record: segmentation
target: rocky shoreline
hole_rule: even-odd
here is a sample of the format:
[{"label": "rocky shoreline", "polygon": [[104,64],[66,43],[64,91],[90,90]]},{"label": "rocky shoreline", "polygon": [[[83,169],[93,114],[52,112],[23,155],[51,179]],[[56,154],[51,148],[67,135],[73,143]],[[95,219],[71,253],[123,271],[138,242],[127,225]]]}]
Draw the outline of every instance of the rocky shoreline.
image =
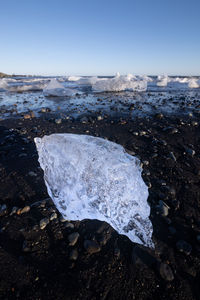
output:
[{"label": "rocky shoreline", "polygon": [[[1,120],[0,125],[0,270],[0,299],[134,299],[200,299],[200,290],[199,286],[200,274],[200,124],[198,116],[166,116],[159,113],[150,117],[137,117],[133,120],[87,117],[81,121],[54,119],[45,116],[38,118],[31,116],[27,118]],[[118,235],[108,224],[94,220],[87,220],[80,222],[64,221],[48,196],[41,171],[33,137],[60,132],[87,134],[103,137],[123,145],[130,154],[138,156],[143,164],[143,178],[149,188],[149,203],[151,207],[151,218],[154,230],[153,239],[155,243],[155,250],[151,250],[130,242],[125,236]]]}]

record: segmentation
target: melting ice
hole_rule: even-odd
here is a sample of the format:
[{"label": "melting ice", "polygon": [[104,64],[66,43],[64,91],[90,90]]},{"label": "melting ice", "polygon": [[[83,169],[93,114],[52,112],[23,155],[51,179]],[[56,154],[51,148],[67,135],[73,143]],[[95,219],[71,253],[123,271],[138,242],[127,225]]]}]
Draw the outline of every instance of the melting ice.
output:
[{"label": "melting ice", "polygon": [[107,91],[113,91],[115,92],[128,90],[131,91],[146,91],[147,87],[147,82],[145,79],[141,79],[141,80],[137,78],[131,74],[129,74],[126,76],[120,76],[119,72],[114,78],[110,78],[102,80],[99,80],[92,84],[92,88],[93,90],[98,92]]},{"label": "melting ice", "polygon": [[43,91],[45,96],[60,96],[58,97],[65,96],[73,96],[79,92],[76,90],[64,87],[61,83],[59,83],[57,79],[53,78]]},{"label": "melting ice", "polygon": [[85,135],[67,134],[54,134],[41,138],[35,138],[35,142],[38,150],[40,166],[44,171],[44,179],[50,196],[65,219],[72,220],[95,219],[108,222],[119,233],[128,236],[131,241],[150,247],[154,247],[152,240],[152,225],[149,219],[150,212],[150,208],[147,202],[148,194],[148,189],[141,176],[141,168],[138,159],[126,153],[123,147],[115,143],[99,138]]},{"label": "melting ice", "polygon": [[91,87],[94,92],[106,92],[133,91],[139,92],[160,90],[195,89],[200,88],[200,81],[199,77],[170,77],[166,75],[162,75],[157,77],[139,76],[130,74],[126,75],[120,75],[118,72],[115,77],[107,78],[105,77],[101,78],[96,76],[92,77],[71,76],[65,77],[29,77],[27,76],[7,78],[0,79],[0,91],[16,92],[43,91],[43,94],[49,96],[72,96],[86,86]]}]

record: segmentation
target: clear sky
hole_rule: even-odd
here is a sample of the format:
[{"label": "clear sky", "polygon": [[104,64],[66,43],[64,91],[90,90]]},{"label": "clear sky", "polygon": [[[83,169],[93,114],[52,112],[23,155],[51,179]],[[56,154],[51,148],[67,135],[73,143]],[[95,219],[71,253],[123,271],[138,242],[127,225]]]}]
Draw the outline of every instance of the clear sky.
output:
[{"label": "clear sky", "polygon": [[200,75],[200,0],[87,0],[38,0],[0,0],[0,72],[20,74],[65,75],[112,75],[118,71],[123,74],[131,73],[140,74]]}]

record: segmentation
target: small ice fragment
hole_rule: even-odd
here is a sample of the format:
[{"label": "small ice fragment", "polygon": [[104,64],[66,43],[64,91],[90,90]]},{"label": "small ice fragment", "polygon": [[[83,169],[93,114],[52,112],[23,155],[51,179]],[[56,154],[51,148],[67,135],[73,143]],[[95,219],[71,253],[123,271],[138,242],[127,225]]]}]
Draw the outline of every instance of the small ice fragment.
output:
[{"label": "small ice fragment", "polygon": [[156,79],[161,80],[157,82],[157,86],[167,86],[167,85],[170,81],[169,77],[166,75],[162,76],[158,76],[158,78]]},{"label": "small ice fragment", "polygon": [[81,77],[74,76],[70,76],[66,79],[69,81],[77,81],[81,79]]},{"label": "small ice fragment", "polygon": [[4,79],[0,79],[0,90],[7,90],[8,89],[8,85],[7,80],[6,78],[2,78]]},{"label": "small ice fragment", "polygon": [[188,87],[191,88],[199,88],[200,86],[197,82],[199,80],[195,79],[190,79],[188,83]]},{"label": "small ice fragment", "polygon": [[148,194],[148,189],[141,176],[141,169],[139,160],[125,152],[122,146],[104,139],[86,135],[66,134],[54,134],[41,138],[35,138],[35,142],[38,150],[40,167],[44,170],[44,178],[47,188],[49,194],[52,199],[64,218],[70,220],[96,219],[108,222],[118,233],[126,235],[132,241],[153,248],[154,246],[151,238],[152,234],[152,225],[149,219],[150,208],[147,202]]}]

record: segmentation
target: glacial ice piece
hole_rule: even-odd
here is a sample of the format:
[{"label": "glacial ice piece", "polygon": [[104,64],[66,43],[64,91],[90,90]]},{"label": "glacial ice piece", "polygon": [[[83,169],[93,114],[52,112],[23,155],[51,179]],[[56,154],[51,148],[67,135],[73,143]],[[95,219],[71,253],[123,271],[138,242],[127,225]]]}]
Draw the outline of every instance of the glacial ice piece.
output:
[{"label": "glacial ice piece", "polygon": [[108,222],[118,233],[123,234],[129,237],[131,241],[153,248],[154,246],[151,238],[152,234],[152,225],[149,219],[150,208],[147,202],[148,194],[148,189],[141,176],[141,169],[139,160],[125,152],[124,148],[120,145],[100,138],[85,135],[67,134],[54,134],[41,138],[35,138],[35,141],[39,156],[39,163],[44,172],[44,177],[48,192],[58,209],[65,219],[72,220],[95,219]]},{"label": "glacial ice piece", "polygon": [[158,76],[158,78],[156,79],[161,80],[157,82],[157,86],[163,87],[168,86],[166,85],[170,82],[170,78],[166,75],[162,75],[164,76]]},{"label": "glacial ice piece", "polygon": [[109,78],[101,80],[99,80],[93,84],[92,85],[92,89],[97,92],[107,92],[105,91],[112,92],[116,92],[128,90],[133,91],[146,91],[147,87],[147,81],[143,79],[141,80],[140,78],[140,80],[131,74],[126,75],[128,76],[123,76],[118,73],[117,74],[114,78]]},{"label": "glacial ice piece", "polygon": [[193,78],[189,80],[188,85],[189,88],[199,88],[200,86],[198,83],[198,79],[195,79]]},{"label": "glacial ice piece", "polygon": [[81,77],[79,76],[70,76],[66,79],[69,81],[77,81],[81,79]]},{"label": "glacial ice piece", "polygon": [[8,86],[7,81],[4,77],[3,79],[0,79],[0,90],[4,90],[3,91],[8,89]]},{"label": "glacial ice piece", "polygon": [[78,91],[73,89],[67,88],[66,88],[54,78],[53,78],[43,91],[45,96],[56,96],[60,97],[65,96],[74,96]]}]

